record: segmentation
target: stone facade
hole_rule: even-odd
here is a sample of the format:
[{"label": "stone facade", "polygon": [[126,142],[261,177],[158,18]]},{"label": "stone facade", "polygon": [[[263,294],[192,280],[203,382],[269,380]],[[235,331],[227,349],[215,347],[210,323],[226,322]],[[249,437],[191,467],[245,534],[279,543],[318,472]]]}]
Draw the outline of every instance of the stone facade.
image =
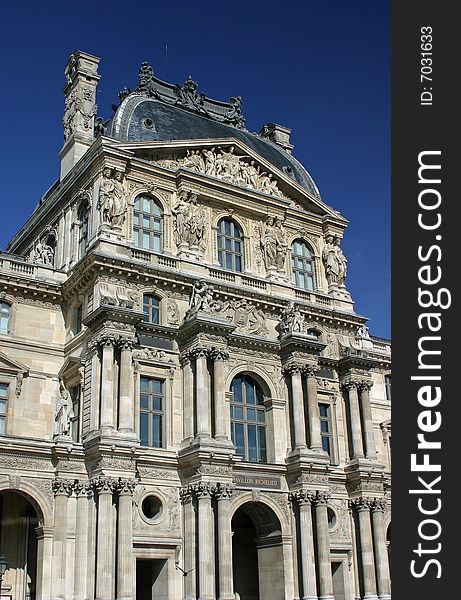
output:
[{"label": "stone facade", "polygon": [[[1,589],[14,599],[57,600],[129,600],[155,598],[178,600],[390,599],[390,344],[370,335],[346,288],[347,261],[339,245],[348,221],[323,202],[309,175],[292,159],[288,128],[268,123],[258,136],[245,131],[240,97],[225,103],[206,99],[191,79],[180,87],[157,80],[148,64],[142,65],[138,89],[120,92],[121,102],[109,124],[96,117],[97,58],[77,51],[67,65],[61,179],[52,187],[0,258],[2,325],[0,332],[1,452],[0,484],[1,510],[0,551],[9,563]],[[228,134],[160,137],[159,110],[169,110],[198,127],[219,127]]]}]

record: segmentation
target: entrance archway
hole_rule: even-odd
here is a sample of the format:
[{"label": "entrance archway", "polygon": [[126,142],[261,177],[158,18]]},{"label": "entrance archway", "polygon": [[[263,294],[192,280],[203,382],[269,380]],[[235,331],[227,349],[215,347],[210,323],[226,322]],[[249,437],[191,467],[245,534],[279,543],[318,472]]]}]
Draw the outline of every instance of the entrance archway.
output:
[{"label": "entrance archway", "polygon": [[285,584],[281,526],[279,519],[272,509],[261,502],[249,502],[240,506],[235,512],[232,519],[233,545],[233,573],[234,591],[238,600],[283,600],[285,596]]},{"label": "entrance archway", "polygon": [[24,598],[35,600],[37,584],[37,536],[35,530],[38,524],[37,513],[32,504],[25,496],[13,491],[1,491],[0,496],[0,554],[4,554],[7,564],[7,569],[3,578],[2,589],[3,594],[10,595],[14,598]]}]

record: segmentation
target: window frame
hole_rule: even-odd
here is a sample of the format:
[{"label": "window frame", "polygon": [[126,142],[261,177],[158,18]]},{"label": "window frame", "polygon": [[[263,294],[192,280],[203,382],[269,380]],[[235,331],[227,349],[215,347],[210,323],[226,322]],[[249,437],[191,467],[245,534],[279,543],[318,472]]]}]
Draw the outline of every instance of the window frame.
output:
[{"label": "window frame", "polygon": [[386,400],[390,403],[392,402],[392,381],[391,374],[389,373],[384,375],[384,383]]},{"label": "window frame", "polygon": [[[333,456],[333,446],[334,448],[333,439],[332,416],[331,404],[327,402],[320,401],[318,404],[319,408],[320,430],[322,445],[323,450],[332,458]],[[322,430],[322,423],[327,423],[327,430],[325,431]],[[321,407],[325,407],[327,414],[323,417]],[[328,450],[325,449],[324,444],[324,439],[327,440]]]},{"label": "window frame", "polygon": [[[292,278],[291,278],[293,286],[307,292],[315,292],[317,288],[317,277],[316,268],[315,253],[311,245],[305,240],[301,238],[297,238],[292,241],[290,249],[291,257],[291,262],[290,260]],[[303,251],[301,255],[294,252],[295,244],[299,244],[309,252],[311,256],[308,258]],[[304,281],[307,279],[312,281],[312,287],[300,285],[301,278],[301,274]],[[298,267],[296,261],[302,261],[302,267]],[[311,264],[311,270],[305,268],[306,264]]]},{"label": "window frame", "polygon": [[[329,416],[328,420],[330,425],[329,435],[330,443],[330,451],[329,455],[331,464],[339,465],[341,460],[339,450],[337,418],[338,418],[336,405],[337,397],[333,394],[324,394],[318,396],[319,415],[319,419],[321,419],[320,414],[320,405],[326,405],[328,408]],[[323,439],[322,432],[320,429],[320,433],[322,441],[322,449],[323,447]]]},{"label": "window frame", "polygon": [[[142,296],[142,309],[144,317],[143,318],[143,323],[150,325],[160,325],[160,307],[161,299],[152,292],[144,292]],[[156,300],[157,304],[156,306],[152,303],[146,303],[145,301],[146,297],[152,300]],[[157,320],[151,320],[151,316],[155,314],[156,310]],[[147,307],[148,311],[146,314],[146,308]],[[149,317],[146,319],[145,317]]]},{"label": "window frame", "polygon": [[6,312],[7,312],[6,320],[7,326],[6,331],[0,327],[0,334],[9,335],[11,331],[12,304],[2,299],[0,302],[0,324],[4,317],[5,311],[5,307],[8,307]]},{"label": "window frame", "polygon": [[[148,194],[138,194],[133,201],[133,216],[132,235],[133,245],[141,250],[147,251],[162,252],[164,245],[164,210],[162,204],[154,197]],[[144,213],[144,203],[147,199],[150,203],[150,213]],[[149,246],[143,246],[144,234],[149,232]],[[149,217],[149,227],[145,228],[143,223],[145,217]],[[137,203],[142,201],[142,209],[137,208]],[[155,222],[159,222],[159,227],[158,232],[155,228]],[[159,210],[159,216],[155,212],[155,207]],[[156,248],[155,240],[158,239],[158,248]]]},{"label": "window frame", "polygon": [[1,431],[2,427],[0,425],[0,436],[7,436],[8,418],[8,414],[10,399],[10,394],[11,388],[10,383],[4,380],[0,380],[0,389],[5,386],[6,392],[5,396],[0,394],[0,399],[5,402],[5,409],[4,413],[0,411],[0,422],[4,423],[3,428],[3,432]]},{"label": "window frame", "polygon": [[[138,423],[140,444],[142,448],[148,448],[153,449],[166,448],[166,431],[165,427],[166,417],[167,391],[167,383],[166,379],[158,376],[142,373],[139,378],[139,390],[138,394],[139,402],[139,412]],[[142,379],[148,380],[149,384],[149,391],[151,388],[150,383],[156,381],[161,383],[161,393],[149,392],[143,393]],[[160,426],[159,430],[161,438],[159,445],[154,445],[154,416],[160,416]],[[147,444],[144,444],[141,436],[142,430],[142,415],[147,413],[148,431],[148,437]],[[154,409],[153,398],[161,398],[161,409]],[[149,408],[142,408],[142,396],[148,396],[148,400]]]},{"label": "window frame", "polygon": [[[232,219],[221,217],[217,224],[217,257],[220,267],[228,272],[243,273],[245,268],[245,262],[244,249],[245,237],[241,225]],[[230,224],[230,233],[226,234],[226,223]],[[240,251],[235,251],[235,245],[237,241],[240,245]],[[227,265],[227,257],[230,257],[231,269]],[[237,256],[240,260],[240,269],[237,268]],[[230,249],[226,248],[226,241],[229,240]],[[239,231],[239,236],[235,236],[235,230]]]},{"label": "window frame", "polygon": [[72,402],[72,406],[74,414],[74,419],[71,426],[71,434],[72,440],[76,443],[80,443],[82,438],[81,423],[81,415],[82,409],[81,402],[82,386],[80,382],[70,387],[69,391]]},{"label": "window frame", "polygon": [[[237,449],[236,455],[242,458],[243,461],[255,464],[268,464],[268,427],[267,412],[265,404],[265,396],[262,387],[255,378],[250,375],[242,374],[238,374],[233,377],[230,388],[230,418],[231,438],[232,442]],[[238,452],[235,429],[235,425],[243,425],[243,455]],[[250,455],[249,430],[250,426],[255,428],[255,447],[257,460],[252,460]],[[246,383],[251,383],[255,400],[254,404],[246,402]],[[237,379],[241,379],[241,403],[235,400],[236,397],[234,387],[234,383]],[[264,449],[262,454],[262,447],[260,439],[260,430],[264,431]],[[242,418],[235,417],[235,408],[242,409]],[[248,409],[255,411],[255,419],[248,418]],[[260,404],[257,401],[258,396],[256,392],[259,389],[262,401]],[[263,414],[265,419],[261,421],[258,419],[258,414]]]}]

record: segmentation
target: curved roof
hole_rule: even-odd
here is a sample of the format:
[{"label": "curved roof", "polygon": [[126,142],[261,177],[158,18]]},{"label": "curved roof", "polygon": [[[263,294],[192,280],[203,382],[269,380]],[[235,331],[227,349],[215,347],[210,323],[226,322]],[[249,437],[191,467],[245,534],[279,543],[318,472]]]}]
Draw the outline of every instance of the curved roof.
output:
[{"label": "curved roof", "polygon": [[137,93],[132,93],[123,100],[108,124],[104,135],[124,142],[185,140],[202,139],[236,138],[240,140],[276,167],[289,175],[316,198],[320,199],[320,193],[312,178],[303,166],[292,156],[277,144],[248,131],[224,124],[192,112]]}]

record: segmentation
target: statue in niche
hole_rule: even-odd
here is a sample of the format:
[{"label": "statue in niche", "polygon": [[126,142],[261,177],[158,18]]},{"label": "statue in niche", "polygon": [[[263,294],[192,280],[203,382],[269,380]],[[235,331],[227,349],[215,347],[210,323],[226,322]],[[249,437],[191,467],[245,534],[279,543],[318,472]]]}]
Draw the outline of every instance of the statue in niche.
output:
[{"label": "statue in niche", "polygon": [[276,218],[269,216],[266,220],[265,224],[261,227],[260,232],[261,247],[265,264],[267,269],[274,268],[278,271],[283,271],[285,266],[285,262],[288,246],[282,220],[280,218]]},{"label": "statue in niche", "polygon": [[110,219],[109,216],[113,202],[114,186],[114,182],[111,176],[112,172],[109,167],[105,167],[102,172],[102,180],[100,186],[98,200],[98,207],[101,212],[101,218],[103,223],[110,223]]},{"label": "statue in niche", "polygon": [[202,209],[197,203],[197,194],[191,192],[183,191],[180,195],[178,201],[172,209],[172,212],[175,217],[174,225],[174,236],[175,242],[178,247],[183,246],[198,249],[205,235],[205,217]]},{"label": "statue in niche", "polygon": [[127,208],[126,191],[124,183],[124,176],[123,171],[115,170],[114,177],[113,201],[109,211],[109,219],[112,226],[113,227],[121,228],[125,220]]},{"label": "statue in niche", "polygon": [[63,381],[61,379],[59,385],[60,391],[60,395],[56,403],[54,418],[54,435],[59,436],[57,435],[69,436],[70,434],[72,423],[76,418],[73,410],[73,406],[71,396],[69,392],[66,388]]},{"label": "statue in niche", "polygon": [[327,235],[325,239],[325,245],[322,254],[322,260],[324,265],[327,281],[329,285],[335,285],[339,284],[340,268],[340,262],[337,251],[338,246],[334,242],[334,237],[331,235]]},{"label": "statue in niche", "polygon": [[290,301],[287,306],[283,310],[281,315],[280,326],[280,331],[283,333],[305,333],[305,324],[304,317],[297,306],[295,305],[293,301]]}]

